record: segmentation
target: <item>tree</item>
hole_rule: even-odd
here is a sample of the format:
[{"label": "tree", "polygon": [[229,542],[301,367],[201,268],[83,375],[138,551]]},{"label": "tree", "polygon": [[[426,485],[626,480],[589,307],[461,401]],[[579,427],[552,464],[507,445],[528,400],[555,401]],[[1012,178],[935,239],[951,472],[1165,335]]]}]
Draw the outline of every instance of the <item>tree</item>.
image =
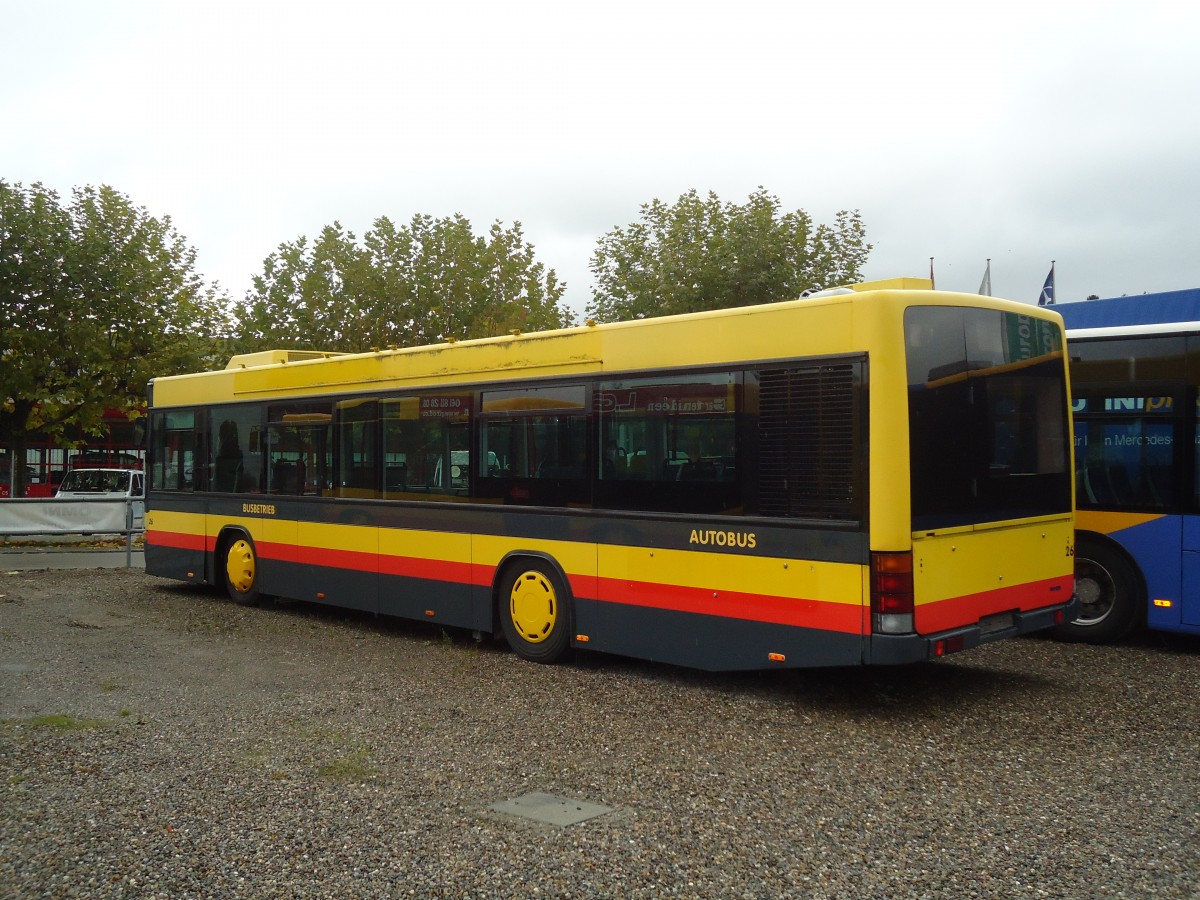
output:
[{"label": "tree", "polygon": [[195,252],[173,228],[169,217],[156,218],[109,186],[75,188],[67,205],[56,192],[37,183],[28,188],[0,181],[0,445],[13,450],[15,497],[22,486],[27,435],[36,430],[58,438],[69,425],[96,434],[105,409],[121,409],[132,415],[145,405],[149,378],[202,368],[214,353],[217,337],[225,328],[225,300],[214,287],[206,287],[194,272]]},{"label": "tree", "polygon": [[445,220],[417,214],[408,226],[398,226],[384,216],[377,219],[360,242],[337,222],[325,227],[311,245],[306,236],[282,245],[264,261],[263,273],[254,278],[252,290],[238,307],[241,347],[246,350],[291,347],[354,352],[389,346],[412,346],[444,340],[491,336],[514,329],[537,330],[570,325],[570,313],[560,302],[565,287],[553,272],[535,260],[533,247],[524,240],[519,222],[507,229],[494,222],[486,238],[475,235],[468,220],[459,214]]},{"label": "tree", "polygon": [[750,195],[745,205],[722,203],[714,192],[702,199],[693,188],[670,206],[657,199],[641,206],[641,221],[610,231],[599,240],[590,265],[597,281],[587,314],[601,322],[748,305],[796,298],[805,290],[859,281],[861,268],[872,247],[865,242],[865,230],[858,212],[839,211],[834,226],[814,225],[809,215],[801,209],[780,215],[780,200],[761,187]]}]

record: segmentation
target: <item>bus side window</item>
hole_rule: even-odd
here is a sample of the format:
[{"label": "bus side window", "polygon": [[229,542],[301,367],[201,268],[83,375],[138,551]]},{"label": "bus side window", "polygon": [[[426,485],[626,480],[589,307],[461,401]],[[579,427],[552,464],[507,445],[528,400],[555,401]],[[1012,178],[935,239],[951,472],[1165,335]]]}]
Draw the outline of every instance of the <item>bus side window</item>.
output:
[{"label": "bus side window", "polygon": [[593,467],[598,464],[599,455],[590,456],[588,441],[590,418],[588,414],[588,388],[582,384],[552,384],[482,391],[480,398],[480,450],[478,496],[514,504],[552,506],[590,506]]},{"label": "bus side window", "polygon": [[197,417],[195,411],[156,412],[152,415],[150,465],[147,481],[153,490],[170,491],[186,491],[206,489],[207,454],[204,449],[204,430],[199,426],[206,416]]},{"label": "bus side window", "polygon": [[237,422],[227,420],[222,422],[218,431],[219,439],[214,468],[214,489],[218,491],[236,491],[239,478],[242,471],[243,454],[240,443]]},{"label": "bus side window", "polygon": [[384,499],[438,500],[453,496],[461,497],[469,492],[471,480],[470,424],[474,398],[469,394],[429,393],[387,399],[382,402],[384,469]]},{"label": "bus side window", "polygon": [[596,504],[610,508],[643,508],[658,511],[726,513],[742,506],[737,471],[738,412],[741,404],[742,375],[737,372],[710,372],[691,375],[622,379],[599,383],[593,400],[597,413],[597,446],[603,450],[598,475]]}]

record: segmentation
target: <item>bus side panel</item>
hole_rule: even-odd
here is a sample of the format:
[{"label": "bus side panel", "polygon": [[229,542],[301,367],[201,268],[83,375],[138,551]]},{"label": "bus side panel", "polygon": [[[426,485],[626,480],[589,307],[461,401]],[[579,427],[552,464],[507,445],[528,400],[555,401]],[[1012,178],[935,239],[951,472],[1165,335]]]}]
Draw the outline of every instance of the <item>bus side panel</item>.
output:
[{"label": "bus side panel", "polygon": [[[1178,631],[1184,621],[1183,614],[1186,604],[1184,593],[1185,568],[1189,554],[1182,554],[1185,518],[1177,515],[1164,515],[1112,532],[1109,536],[1125,547],[1142,573],[1147,593],[1146,623],[1149,628]],[[1169,606],[1154,603],[1156,600],[1170,602]]]},{"label": "bus side panel", "polygon": [[[589,635],[589,648],[711,670],[759,668],[772,666],[847,665],[861,663],[863,624],[863,567],[859,564],[792,560],[717,552],[682,551],[601,544],[599,548],[599,629]],[[670,627],[654,626],[664,616],[672,623]]]},{"label": "bus side panel", "polygon": [[772,623],[672,611],[650,606],[608,603],[603,608],[604,630],[602,638],[587,643],[588,648],[642,659],[711,671],[760,670],[774,667],[787,668],[858,665],[862,662],[863,638],[861,634],[799,627],[787,627]]},{"label": "bus side panel", "polygon": [[300,599],[332,604],[372,612],[379,612],[379,576],[378,529],[366,526],[333,525],[301,520],[297,525],[296,559],[290,560],[304,579]]},{"label": "bus side panel", "polygon": [[1146,621],[1149,628],[1176,631],[1187,621],[1188,610],[1200,603],[1199,585],[1188,594],[1188,562],[1198,554],[1186,552],[1190,517],[1134,513],[1105,512],[1081,510],[1077,515],[1078,530],[1105,535],[1125,549],[1139,570],[1146,587],[1147,597]]},{"label": "bus side panel", "polygon": [[200,514],[174,511],[169,508],[171,503],[156,503],[156,509],[147,515],[144,551],[145,569],[147,574],[195,583],[203,583],[206,577],[205,560],[206,549],[204,516]]},{"label": "bus side panel", "polygon": [[966,529],[943,533],[914,535],[913,548],[914,589],[916,594],[915,627],[918,634],[934,634],[974,624],[991,616],[1018,611],[1026,612],[1070,602],[1074,587],[1074,527],[1071,518],[992,528]]},{"label": "bus side panel", "polygon": [[[1183,520],[1183,537],[1181,603],[1179,614],[1184,629],[1189,633],[1200,633],[1200,516],[1185,516]],[[1157,612],[1152,603],[1150,610],[1151,618]],[[1152,620],[1151,627],[1159,627]]]},{"label": "bus side panel", "polygon": [[[297,544],[298,526],[294,519],[263,518],[250,524],[250,533],[254,539],[257,556],[258,588],[268,595],[292,599],[304,600],[313,599],[307,579],[309,566],[304,560],[305,555]],[[219,568],[224,562],[218,557],[215,561]]]},{"label": "bus side panel", "polygon": [[482,601],[472,586],[471,539],[468,534],[381,529],[379,533],[380,607],[381,614],[432,622],[453,627],[487,630],[491,628],[490,605]]},{"label": "bus side panel", "polygon": [[1182,554],[1183,573],[1181,609],[1177,612],[1157,607],[1151,603],[1147,615],[1149,627],[1180,631],[1191,634],[1200,634],[1200,552],[1186,551]]}]

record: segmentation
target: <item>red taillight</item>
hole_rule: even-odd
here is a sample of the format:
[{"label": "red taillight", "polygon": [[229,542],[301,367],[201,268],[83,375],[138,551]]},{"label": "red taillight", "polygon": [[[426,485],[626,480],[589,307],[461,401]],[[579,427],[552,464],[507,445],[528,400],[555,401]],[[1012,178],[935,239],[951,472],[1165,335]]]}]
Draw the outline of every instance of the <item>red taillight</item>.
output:
[{"label": "red taillight", "polygon": [[912,558],[911,553],[892,553],[876,552],[871,554],[872,598],[872,611],[878,613],[912,613],[914,604],[913,589]]},{"label": "red taillight", "polygon": [[913,632],[914,599],[912,553],[872,552],[871,557],[871,601],[873,629],[876,633],[893,634]]}]

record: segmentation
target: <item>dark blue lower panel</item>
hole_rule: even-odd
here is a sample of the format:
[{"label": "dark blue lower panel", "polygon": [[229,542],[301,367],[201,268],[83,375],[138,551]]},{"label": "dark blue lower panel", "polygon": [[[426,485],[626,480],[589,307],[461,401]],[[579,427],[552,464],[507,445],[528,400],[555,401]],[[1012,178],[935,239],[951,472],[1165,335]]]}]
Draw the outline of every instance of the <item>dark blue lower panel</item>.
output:
[{"label": "dark blue lower panel", "polygon": [[310,601],[454,627],[492,632],[491,591],[462,584],[271,560],[260,560],[260,588],[264,593],[289,599]]},{"label": "dark blue lower panel", "polygon": [[[863,660],[863,636],[768,623],[707,616],[621,604],[597,604],[595,628],[587,629],[587,621],[577,621],[578,631],[588,636],[588,643],[576,645],[589,649],[710,671],[722,671],[859,665]],[[784,656],[781,661],[771,659],[771,654]]]},{"label": "dark blue lower panel", "polygon": [[[863,637],[766,623],[706,616],[577,598],[574,602],[574,633],[587,635],[590,640],[576,647],[711,671],[858,665],[863,661]],[[491,588],[286,562],[259,559],[259,588],[267,595],[323,603],[453,627],[495,633]],[[182,580],[203,581],[203,552],[146,547],[147,573]],[[772,661],[768,654],[783,654],[784,661]]]},{"label": "dark blue lower panel", "polygon": [[[863,640],[861,636],[766,623],[716,617],[577,598],[573,602],[573,634],[587,635],[588,641],[576,647],[712,671],[857,665],[863,661]],[[272,561],[261,561],[261,589],[268,594],[365,610],[392,616],[491,633],[495,631],[491,590],[486,587]],[[783,661],[772,661],[770,654],[783,655]]]},{"label": "dark blue lower panel", "polygon": [[379,611],[378,590],[378,575],[370,572],[329,568],[260,558],[258,562],[259,570],[259,588],[266,594],[291,599],[315,602],[371,612]]},{"label": "dark blue lower panel", "polygon": [[490,589],[461,584],[385,575],[380,577],[380,614],[425,621],[451,627],[475,630],[492,633],[493,623]]},{"label": "dark blue lower panel", "polygon": [[151,575],[195,583],[202,583],[206,581],[205,558],[206,554],[200,550],[191,550],[158,546],[147,544],[144,550],[145,571]]}]

